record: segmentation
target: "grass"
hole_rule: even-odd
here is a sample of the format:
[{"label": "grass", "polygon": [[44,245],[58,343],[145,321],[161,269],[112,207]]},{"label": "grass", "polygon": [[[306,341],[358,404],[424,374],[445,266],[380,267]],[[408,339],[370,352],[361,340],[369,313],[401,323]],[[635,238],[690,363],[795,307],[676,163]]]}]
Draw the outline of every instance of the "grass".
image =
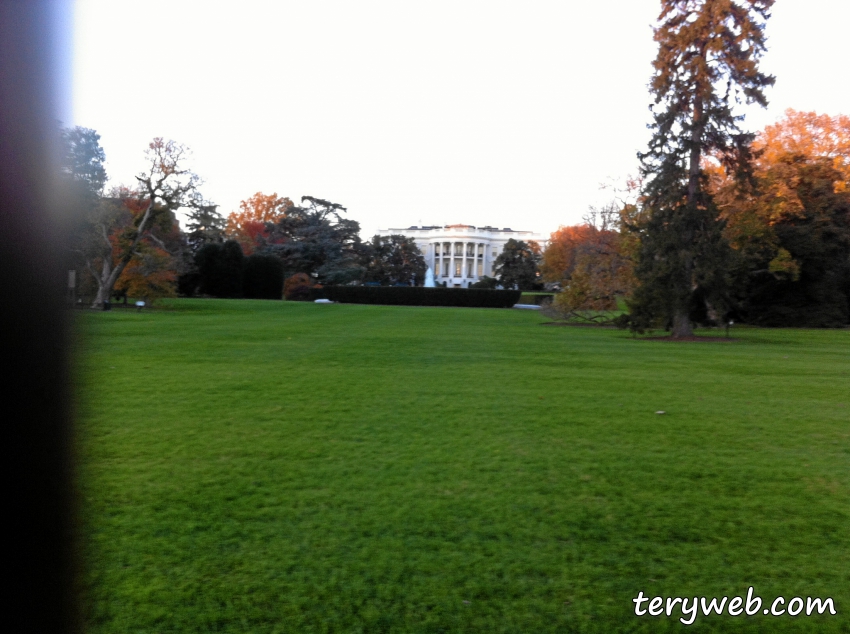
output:
[{"label": "grass", "polygon": [[635,595],[720,597],[745,594],[748,586],[769,603],[776,596],[833,597],[837,616],[699,616],[688,631],[777,631],[848,632],[850,603],[850,332],[735,329],[733,343],[675,343],[634,339],[621,330],[541,327],[537,311],[300,304],[289,302],[182,300],[161,311],[81,314],[79,464],[86,566],[86,615],[89,632],[664,632],[684,629],[676,617],[634,616]]}]

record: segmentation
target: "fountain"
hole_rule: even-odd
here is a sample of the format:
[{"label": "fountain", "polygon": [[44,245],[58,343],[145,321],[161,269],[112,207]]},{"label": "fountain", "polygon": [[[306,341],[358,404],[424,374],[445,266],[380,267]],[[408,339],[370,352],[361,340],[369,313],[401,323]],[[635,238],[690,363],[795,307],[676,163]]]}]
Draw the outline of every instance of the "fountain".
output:
[{"label": "fountain", "polygon": [[433,270],[429,267],[428,267],[425,278],[424,287],[428,287],[431,288],[435,287],[435,283],[434,274]]}]

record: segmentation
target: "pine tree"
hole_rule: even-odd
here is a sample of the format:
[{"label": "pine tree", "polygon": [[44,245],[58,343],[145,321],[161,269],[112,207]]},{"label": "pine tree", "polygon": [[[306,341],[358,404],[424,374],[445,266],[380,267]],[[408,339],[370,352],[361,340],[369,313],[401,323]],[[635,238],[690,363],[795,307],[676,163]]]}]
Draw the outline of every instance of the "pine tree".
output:
[{"label": "pine tree", "polygon": [[225,218],[217,211],[218,206],[200,198],[190,205],[187,214],[187,228],[186,239],[190,249],[193,254],[197,253],[205,244],[218,244],[224,241]]},{"label": "pine tree", "polygon": [[640,285],[632,301],[633,323],[638,327],[660,322],[672,325],[672,337],[692,336],[691,314],[695,301],[718,301],[722,298],[728,251],[715,205],[707,191],[702,162],[709,155],[718,158],[742,185],[748,181],[752,135],[739,128],[744,117],[733,113],[733,107],[741,103],[767,105],[763,89],[774,84],[774,78],[758,71],[758,62],[765,50],[764,27],[774,0],[664,0],[654,38],[660,44],[650,88],[654,97],[652,135],[648,151],[640,156],[644,181],[644,222],[635,227],[641,242],[636,273]]}]

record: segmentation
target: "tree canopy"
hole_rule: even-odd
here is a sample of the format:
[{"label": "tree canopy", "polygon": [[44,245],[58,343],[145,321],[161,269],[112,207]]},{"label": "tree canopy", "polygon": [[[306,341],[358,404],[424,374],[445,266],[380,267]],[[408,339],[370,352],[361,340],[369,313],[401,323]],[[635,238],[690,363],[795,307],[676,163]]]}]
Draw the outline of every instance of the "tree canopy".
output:
[{"label": "tree canopy", "polygon": [[229,238],[238,241],[246,255],[250,255],[256,250],[261,250],[266,244],[273,225],[283,218],[294,206],[293,202],[287,197],[278,196],[276,192],[268,195],[258,192],[249,198],[240,202],[240,211],[231,213],[227,218],[226,233]]},{"label": "tree canopy", "polygon": [[365,271],[363,282],[376,282],[382,285],[404,284],[409,285],[421,285],[424,281],[427,268],[425,260],[414,239],[401,235],[381,236],[375,235],[370,242],[364,245],[364,256],[362,261]]},{"label": "tree canopy", "polygon": [[617,307],[617,298],[630,294],[634,287],[633,272],[633,262],[625,243],[629,239],[624,230],[622,216],[627,214],[629,209],[620,210],[612,203],[600,209],[592,208],[586,217],[584,224],[561,228],[552,234],[551,239],[543,256],[543,276],[546,281],[559,282],[563,291],[554,298],[554,308],[564,316],[577,315],[584,311],[611,311]]},{"label": "tree canopy", "polygon": [[494,262],[494,273],[500,284],[507,289],[532,290],[539,286],[539,273],[538,266],[541,259],[541,249],[535,241],[518,241],[512,238],[505,243],[502,251]]},{"label": "tree canopy", "polygon": [[358,222],[342,217],[346,210],[342,205],[310,196],[302,196],[301,206],[293,206],[270,228],[267,245],[263,251],[276,255],[282,260],[286,278],[298,272],[307,273],[323,284],[341,284],[360,279],[363,273],[361,262],[362,244],[359,235],[360,226]]},{"label": "tree canopy", "polygon": [[820,115],[789,110],[781,121],[767,127],[753,143],[755,159],[753,171],[755,186],[742,192],[721,165],[710,169],[712,190],[726,224],[724,232],[736,253],[736,289],[741,313],[747,320],[768,325],[833,326],[846,324],[850,319],[850,193],[847,184],[850,173],[850,117]]}]

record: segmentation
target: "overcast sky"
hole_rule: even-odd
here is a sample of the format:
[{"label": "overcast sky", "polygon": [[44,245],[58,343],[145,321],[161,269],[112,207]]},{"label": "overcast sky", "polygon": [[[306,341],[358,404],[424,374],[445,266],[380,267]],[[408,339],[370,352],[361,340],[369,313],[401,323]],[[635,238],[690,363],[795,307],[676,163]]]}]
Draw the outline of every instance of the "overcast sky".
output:
[{"label": "overcast sky", "polygon": [[[601,205],[613,196],[599,186],[637,172],[636,152],[646,147],[651,64],[656,52],[651,31],[659,9],[659,0],[480,2],[465,1],[227,2],[79,0],[73,7],[72,105],[66,122],[95,129],[100,135],[112,184],[129,183],[143,166],[144,149],[155,135],[173,139],[193,149],[193,168],[204,180],[203,190],[225,216],[255,192],[317,196],[345,205],[367,238],[377,229],[421,224],[463,223],[548,232],[579,221],[590,205]],[[850,0],[778,0],[768,25],[769,49],[761,68],[777,76],[769,109],[748,112],[748,128],[756,130],[779,118],[786,108],[848,114],[846,25],[850,22]]]}]

